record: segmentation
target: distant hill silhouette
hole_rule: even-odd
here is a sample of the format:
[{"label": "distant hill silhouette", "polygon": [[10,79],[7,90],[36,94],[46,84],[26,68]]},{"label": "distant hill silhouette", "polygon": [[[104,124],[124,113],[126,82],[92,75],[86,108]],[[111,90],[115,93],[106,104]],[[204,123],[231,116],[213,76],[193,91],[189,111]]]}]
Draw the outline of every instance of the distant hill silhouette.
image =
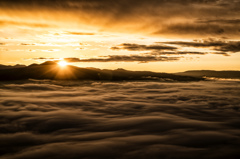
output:
[{"label": "distant hill silhouette", "polygon": [[58,80],[56,79],[65,80],[108,80],[112,81],[133,80],[151,80],[174,81],[194,81],[203,80],[203,78],[194,77],[178,75],[171,74],[165,73],[158,73],[147,71],[130,71],[122,69],[112,70],[103,69],[103,70],[95,68],[81,68],[73,66],[67,66],[66,68],[62,68],[57,65],[57,63],[50,61],[48,61],[41,64],[33,64],[28,66],[17,68],[0,69],[0,80],[14,80],[37,79],[51,79]]},{"label": "distant hill silhouette", "polygon": [[0,63],[0,70],[2,69],[6,69],[19,68],[25,67],[27,66],[23,65],[18,64],[13,66],[7,65],[1,65]]},{"label": "distant hill silhouette", "polygon": [[190,71],[183,72],[177,73],[175,74],[178,75],[182,75],[186,76],[201,77],[205,76],[207,77],[224,78],[240,79],[240,71],[221,71],[205,70],[192,70]]}]

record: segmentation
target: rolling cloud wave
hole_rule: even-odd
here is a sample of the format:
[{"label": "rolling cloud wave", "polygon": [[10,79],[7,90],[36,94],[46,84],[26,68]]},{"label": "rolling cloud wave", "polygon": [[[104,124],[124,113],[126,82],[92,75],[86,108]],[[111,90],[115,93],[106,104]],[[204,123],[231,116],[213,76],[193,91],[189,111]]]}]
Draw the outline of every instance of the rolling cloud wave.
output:
[{"label": "rolling cloud wave", "polygon": [[157,82],[93,82],[89,81],[83,82],[71,81],[73,82],[42,80],[35,80],[26,82],[19,82],[14,84],[9,82],[1,82],[0,87],[1,94],[0,97],[0,149],[2,153],[1,158],[11,159],[30,158],[123,158],[216,158],[238,158],[240,146],[239,119],[239,82],[215,81],[209,81],[182,83],[178,82],[171,83]]}]

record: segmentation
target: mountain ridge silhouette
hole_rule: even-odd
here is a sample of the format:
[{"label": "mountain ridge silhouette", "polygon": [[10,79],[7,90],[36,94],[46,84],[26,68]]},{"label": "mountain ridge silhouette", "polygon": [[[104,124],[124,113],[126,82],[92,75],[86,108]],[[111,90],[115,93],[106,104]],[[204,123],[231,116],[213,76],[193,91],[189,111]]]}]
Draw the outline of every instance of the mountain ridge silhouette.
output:
[{"label": "mountain ridge silhouette", "polygon": [[131,71],[123,69],[109,70],[110,69],[87,68],[83,68],[69,65],[65,67],[60,67],[56,62],[52,61],[48,61],[41,64],[32,64],[28,66],[16,68],[0,69],[0,80],[3,81],[16,80],[39,79],[63,80],[106,80],[110,81],[137,80],[147,80],[170,81],[197,81],[204,79],[200,77],[195,77],[178,75],[166,73],[160,73],[148,71]]}]

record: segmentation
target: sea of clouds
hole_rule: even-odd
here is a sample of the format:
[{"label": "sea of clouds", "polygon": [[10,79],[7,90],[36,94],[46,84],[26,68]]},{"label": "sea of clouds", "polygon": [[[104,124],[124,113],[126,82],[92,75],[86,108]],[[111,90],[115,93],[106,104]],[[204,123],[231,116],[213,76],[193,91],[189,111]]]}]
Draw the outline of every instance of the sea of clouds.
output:
[{"label": "sea of clouds", "polygon": [[235,159],[240,158],[240,81],[212,81],[190,82],[118,82],[68,81],[31,80],[27,81],[0,82],[0,159],[61,159],[98,158],[111,159],[115,158],[124,159],[143,159],[147,158],[152,159],[190,159],[194,158],[227,159]]}]

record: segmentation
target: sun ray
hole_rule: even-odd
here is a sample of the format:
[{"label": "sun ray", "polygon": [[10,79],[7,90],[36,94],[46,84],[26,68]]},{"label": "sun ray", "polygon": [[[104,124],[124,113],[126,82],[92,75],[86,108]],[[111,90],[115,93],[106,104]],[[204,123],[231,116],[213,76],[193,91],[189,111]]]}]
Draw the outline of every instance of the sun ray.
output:
[{"label": "sun ray", "polygon": [[58,64],[60,67],[65,67],[69,64],[65,61],[59,61]]}]

